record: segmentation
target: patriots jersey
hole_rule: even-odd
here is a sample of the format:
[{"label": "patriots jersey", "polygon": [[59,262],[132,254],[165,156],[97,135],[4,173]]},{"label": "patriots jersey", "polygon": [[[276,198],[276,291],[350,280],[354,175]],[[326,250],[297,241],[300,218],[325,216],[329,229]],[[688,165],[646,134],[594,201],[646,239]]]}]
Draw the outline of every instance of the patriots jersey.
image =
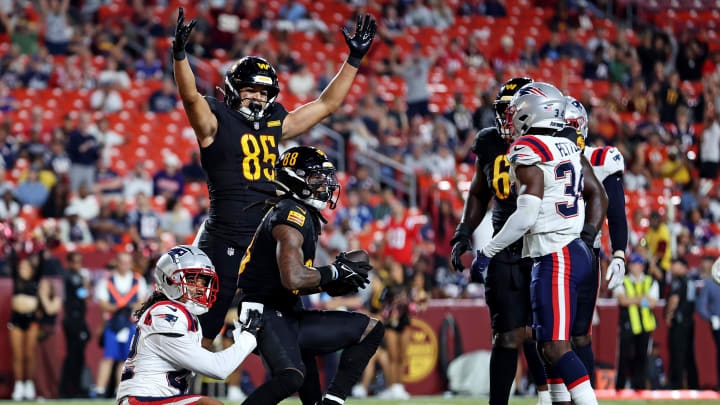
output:
[{"label": "patriots jersey", "polygon": [[517,196],[515,190],[510,181],[509,171],[510,165],[506,156],[508,144],[501,136],[496,127],[487,127],[478,132],[471,149],[476,155],[490,189],[495,197],[492,212],[492,220],[494,232],[499,232],[509,217],[516,209],[516,202]]},{"label": "patriots jersey", "polygon": [[510,177],[513,182],[517,182],[516,171],[517,166],[536,166],[542,170],[544,183],[544,191],[538,218],[523,238],[523,257],[539,257],[559,251],[573,240],[579,237],[583,227],[585,218],[585,206],[582,195],[583,180],[580,148],[572,141],[563,137],[525,135],[519,138],[510,146],[507,156],[510,164]]},{"label": "patriots jersey", "polygon": [[117,390],[117,399],[127,396],[154,397],[166,397],[186,394],[195,374],[191,370],[179,368],[172,360],[172,353],[168,354],[165,349],[151,338],[156,335],[171,336],[179,344],[187,345],[191,347],[201,347],[202,334],[200,324],[196,316],[191,313],[181,303],[170,301],[160,301],[145,311],[138,323],[123,370],[121,380]]}]

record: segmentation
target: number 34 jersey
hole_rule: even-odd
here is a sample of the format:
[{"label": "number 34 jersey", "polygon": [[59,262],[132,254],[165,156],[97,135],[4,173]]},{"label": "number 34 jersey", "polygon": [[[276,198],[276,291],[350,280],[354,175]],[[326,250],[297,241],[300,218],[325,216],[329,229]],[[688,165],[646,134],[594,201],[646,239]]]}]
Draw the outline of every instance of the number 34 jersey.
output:
[{"label": "number 34 jersey", "polygon": [[213,143],[205,148],[200,148],[202,166],[206,174],[210,200],[210,208],[206,228],[210,234],[232,241],[241,246],[248,245],[263,215],[261,204],[245,212],[244,208],[255,202],[265,200],[268,195],[249,189],[250,187],[272,191],[276,188],[271,182],[274,178],[274,165],[278,155],[278,147],[282,134],[282,124],[288,112],[281,104],[275,103],[269,108],[264,118],[256,122],[250,122],[243,118],[241,114],[215,98],[205,97],[218,122],[218,129]]},{"label": "number 34 jersey", "polygon": [[516,166],[535,166],[541,169],[544,182],[544,191],[540,210],[537,220],[524,237],[523,257],[540,257],[559,251],[573,240],[580,237],[585,218],[585,206],[582,195],[583,179],[580,148],[567,138],[560,136],[533,136],[528,135],[518,138],[508,149],[507,157],[511,167],[510,172],[511,181],[516,182]]}]

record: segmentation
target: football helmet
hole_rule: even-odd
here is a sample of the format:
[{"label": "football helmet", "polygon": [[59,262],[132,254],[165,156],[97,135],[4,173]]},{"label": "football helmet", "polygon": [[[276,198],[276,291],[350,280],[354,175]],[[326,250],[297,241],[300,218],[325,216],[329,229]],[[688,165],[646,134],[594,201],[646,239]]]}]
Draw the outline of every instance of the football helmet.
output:
[{"label": "football helmet", "polygon": [[506,112],[505,126],[509,132],[510,139],[525,135],[532,129],[549,134],[561,129],[565,126],[564,118],[566,101],[565,96],[553,85],[541,82],[535,82],[521,87],[512,98]]},{"label": "football helmet", "polygon": [[[263,118],[265,112],[271,107],[279,93],[279,81],[275,70],[271,64],[263,58],[255,56],[247,56],[242,58],[230,67],[225,74],[224,85],[225,103],[231,108],[239,112],[249,121],[257,121]],[[264,106],[258,100],[250,99],[247,107],[242,105],[243,100],[240,96],[241,89],[247,86],[262,86],[267,90],[268,94],[267,101]]]},{"label": "football helmet", "polygon": [[585,141],[587,139],[588,127],[588,114],[584,106],[572,96],[566,96],[566,97],[565,120],[566,125],[571,126],[577,130],[582,136]]},{"label": "football helmet", "polygon": [[335,208],[339,195],[340,186],[337,181],[335,166],[330,162],[325,153],[316,148],[308,146],[301,146],[288,149],[280,157],[275,165],[276,180],[288,189],[295,198],[305,202],[316,209],[321,210],[328,206],[332,209]]},{"label": "football helmet", "polygon": [[208,256],[198,247],[189,245],[180,245],[174,247],[160,257],[155,265],[154,276],[157,289],[169,299],[183,304],[192,314],[201,315],[207,312],[215,300],[218,289],[218,279],[214,266]]},{"label": "football helmet", "polygon": [[506,110],[513,96],[519,89],[527,84],[534,82],[533,79],[526,77],[516,77],[509,80],[502,85],[493,104],[493,109],[495,113],[496,125],[502,137],[507,140],[510,138],[509,133],[505,126]]}]

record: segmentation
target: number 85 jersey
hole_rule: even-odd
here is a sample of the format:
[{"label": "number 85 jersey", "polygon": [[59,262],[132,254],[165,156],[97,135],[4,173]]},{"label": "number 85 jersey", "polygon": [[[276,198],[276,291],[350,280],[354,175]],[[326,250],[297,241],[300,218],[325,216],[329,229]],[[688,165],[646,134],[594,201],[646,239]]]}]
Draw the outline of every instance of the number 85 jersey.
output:
[{"label": "number 85 jersey", "polygon": [[567,138],[559,136],[526,135],[519,138],[510,146],[507,157],[511,167],[509,176],[514,183],[517,179],[515,170],[519,166],[535,166],[541,169],[543,175],[544,189],[540,211],[537,220],[524,237],[523,257],[539,257],[559,251],[573,240],[579,238],[584,224],[585,216],[585,206],[582,195],[583,185],[583,177],[580,148]]}]

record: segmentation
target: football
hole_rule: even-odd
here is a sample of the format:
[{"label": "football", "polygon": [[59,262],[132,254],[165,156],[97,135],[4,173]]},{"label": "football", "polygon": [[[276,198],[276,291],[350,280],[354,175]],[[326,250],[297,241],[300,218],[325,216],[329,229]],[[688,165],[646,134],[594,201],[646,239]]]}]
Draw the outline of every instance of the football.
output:
[{"label": "football", "polygon": [[346,254],[347,258],[353,262],[360,262],[369,263],[370,258],[369,254],[366,250],[362,249],[357,250],[346,252]]}]

